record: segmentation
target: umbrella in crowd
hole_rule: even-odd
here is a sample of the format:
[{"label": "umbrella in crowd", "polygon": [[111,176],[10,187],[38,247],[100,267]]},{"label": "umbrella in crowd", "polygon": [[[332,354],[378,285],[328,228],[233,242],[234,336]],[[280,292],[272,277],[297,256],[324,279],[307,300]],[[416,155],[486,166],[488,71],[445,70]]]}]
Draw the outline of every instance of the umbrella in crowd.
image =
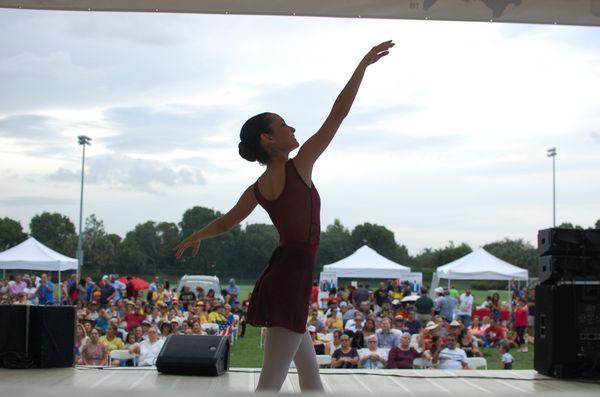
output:
[{"label": "umbrella in crowd", "polygon": [[[149,288],[149,283],[146,281],[140,278],[136,277],[132,277],[133,288],[138,291],[140,290],[144,290]],[[128,281],[126,276],[124,276],[120,278],[117,280],[125,285],[127,285]]]}]

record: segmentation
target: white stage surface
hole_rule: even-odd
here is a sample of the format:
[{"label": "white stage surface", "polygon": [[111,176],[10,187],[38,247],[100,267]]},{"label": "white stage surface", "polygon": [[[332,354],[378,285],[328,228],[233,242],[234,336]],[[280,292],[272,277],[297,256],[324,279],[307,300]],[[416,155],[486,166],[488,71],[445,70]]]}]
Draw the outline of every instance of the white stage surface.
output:
[{"label": "white stage surface", "polygon": [[[260,369],[234,368],[220,377],[202,377],[167,375],[159,374],[154,367],[142,368],[118,368],[112,369],[74,368],[18,370],[0,369],[0,383],[3,395],[21,396],[36,395],[69,397],[76,395],[80,397],[105,396],[107,392],[115,391],[114,396],[177,396],[181,391],[188,392],[187,396],[225,395],[253,393],[260,373]],[[361,394],[370,393],[421,396],[437,395],[478,396],[508,396],[534,394],[573,396],[600,396],[600,383],[561,380],[545,377],[531,370],[477,370],[455,371],[431,370],[343,370],[321,369],[321,375],[327,394]],[[287,394],[300,392],[296,370],[290,370],[281,392]]]}]

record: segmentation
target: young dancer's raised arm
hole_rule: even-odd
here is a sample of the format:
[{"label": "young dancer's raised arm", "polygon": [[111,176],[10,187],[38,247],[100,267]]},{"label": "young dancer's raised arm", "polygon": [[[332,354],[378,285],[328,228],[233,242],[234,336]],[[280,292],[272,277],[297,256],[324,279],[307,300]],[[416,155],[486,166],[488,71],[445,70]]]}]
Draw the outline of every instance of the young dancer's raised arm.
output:
[{"label": "young dancer's raised arm", "polygon": [[193,233],[174,248],[176,252],[176,258],[180,259],[183,254],[188,248],[193,247],[192,255],[196,256],[200,246],[201,240],[218,236],[227,232],[247,217],[254,209],[258,203],[253,191],[253,186],[249,186],[244,192],[234,207],[224,215],[216,219],[201,229]]},{"label": "young dancer's raised arm", "polygon": [[294,163],[298,169],[302,169],[307,176],[311,174],[312,166],[318,158],[328,146],[335,135],[342,122],[349,112],[353,103],[361,83],[367,67],[380,59],[389,53],[389,49],[395,45],[391,40],[382,43],[372,48],[360,62],[350,79],[337,98],[330,113],[319,130],[301,146],[297,155],[294,159]]}]

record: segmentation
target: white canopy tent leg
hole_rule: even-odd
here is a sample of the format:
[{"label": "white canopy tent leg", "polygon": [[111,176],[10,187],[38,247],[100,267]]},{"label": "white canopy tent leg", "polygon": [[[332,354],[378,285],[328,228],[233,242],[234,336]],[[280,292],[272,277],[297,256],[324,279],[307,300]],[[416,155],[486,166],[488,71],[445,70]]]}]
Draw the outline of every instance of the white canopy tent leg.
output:
[{"label": "white canopy tent leg", "polygon": [[58,273],[58,280],[59,296],[58,305],[61,305],[62,301],[62,291],[61,276],[61,272],[59,268]]}]

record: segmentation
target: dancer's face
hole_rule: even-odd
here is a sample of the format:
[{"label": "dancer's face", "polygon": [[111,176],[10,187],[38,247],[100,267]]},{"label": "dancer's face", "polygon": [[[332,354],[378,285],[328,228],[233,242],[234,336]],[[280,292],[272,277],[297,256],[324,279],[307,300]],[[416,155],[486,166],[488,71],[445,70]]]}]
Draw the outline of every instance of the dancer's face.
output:
[{"label": "dancer's face", "polygon": [[270,134],[266,133],[261,135],[261,140],[265,148],[270,155],[275,155],[282,154],[286,156],[293,150],[300,146],[295,137],[295,128],[292,127],[286,124],[285,120],[280,116],[276,114],[270,114],[271,121],[270,126]]}]

